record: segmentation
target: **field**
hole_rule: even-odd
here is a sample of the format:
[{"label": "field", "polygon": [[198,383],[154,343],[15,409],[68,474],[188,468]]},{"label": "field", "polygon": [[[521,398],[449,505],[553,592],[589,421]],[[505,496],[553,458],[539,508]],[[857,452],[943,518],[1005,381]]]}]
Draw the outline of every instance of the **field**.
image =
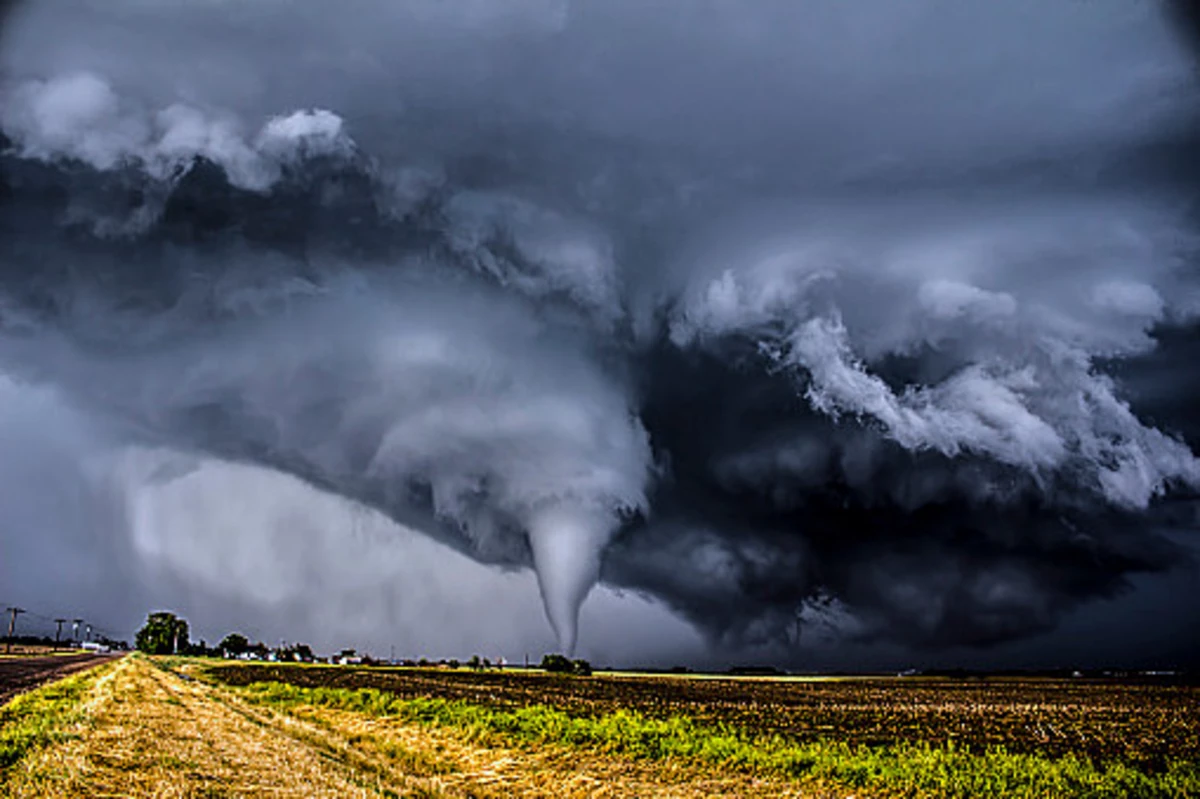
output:
[{"label": "field", "polygon": [[625,796],[958,797],[991,796],[1200,797],[1200,688],[1185,685],[1068,680],[847,679],[801,681],[642,676],[560,677],[531,672],[483,672],[230,663],[133,655],[21,695],[0,710],[0,794],[8,796],[276,796],[621,797]]},{"label": "field", "polygon": [[577,679],[521,673],[414,670],[355,670],[244,665],[212,668],[213,677],[232,685],[279,681],[302,687],[375,688],[406,698],[427,696],[504,708],[547,705],[574,715],[600,716],[624,709],[661,719],[679,715],[710,726],[728,725],[809,742],[833,737],[851,744],[882,745],[899,743],[960,744],[979,750],[1002,745],[1010,751],[1057,756],[1080,754],[1099,760],[1122,760],[1155,770],[1172,760],[1200,759],[1200,688],[1179,685],[1092,680],[859,678],[795,681],[744,678],[720,680],[668,676]]},{"label": "field", "polygon": [[105,659],[101,656],[84,654],[77,651],[73,654],[46,653],[31,657],[12,656],[0,658],[0,704],[17,693],[27,691],[41,684],[93,666]]},{"label": "field", "polygon": [[81,654],[81,649],[49,646],[38,644],[19,644],[5,645],[0,651],[0,659],[33,657],[38,656],[67,656]]}]

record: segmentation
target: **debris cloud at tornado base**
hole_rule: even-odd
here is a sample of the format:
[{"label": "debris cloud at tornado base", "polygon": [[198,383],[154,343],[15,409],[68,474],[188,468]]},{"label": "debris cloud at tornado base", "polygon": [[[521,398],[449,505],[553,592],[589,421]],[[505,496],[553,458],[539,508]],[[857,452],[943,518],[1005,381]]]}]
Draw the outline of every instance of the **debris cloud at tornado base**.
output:
[{"label": "debris cloud at tornado base", "polygon": [[484,563],[536,570],[548,618],[564,648],[573,648],[579,607],[596,581],[655,597],[727,647],[787,639],[814,618],[847,638],[925,647],[993,644],[1051,630],[1066,613],[1186,559],[1200,477],[1195,421],[1197,333],[1195,68],[1167,4],[907,3],[701,3],[682,15],[640,4],[516,0],[507,4],[356,1],[353,14],[306,2],[76,1],[15,6],[0,39],[0,386],[22,431],[7,469],[64,435],[32,407],[69,415],[92,450],[136,448],[267,467],[379,511]]}]

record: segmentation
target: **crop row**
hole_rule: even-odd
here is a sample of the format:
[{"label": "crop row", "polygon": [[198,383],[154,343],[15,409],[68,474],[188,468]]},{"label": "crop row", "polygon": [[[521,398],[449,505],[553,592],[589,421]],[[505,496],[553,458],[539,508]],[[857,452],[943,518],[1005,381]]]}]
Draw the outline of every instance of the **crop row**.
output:
[{"label": "crop row", "polygon": [[1186,686],[1052,680],[933,680],[869,679],[805,682],[638,677],[568,678],[509,672],[471,673],[439,670],[316,668],[257,665],[212,667],[209,674],[231,685],[278,681],[302,687],[373,688],[404,698],[421,697],[465,701],[500,709],[544,705],[575,716],[596,718],[629,709],[652,719],[685,716],[703,724],[741,728],[758,735],[780,735],[796,741],[838,740],[851,745],[954,744],[980,750],[1000,745],[1011,751],[1057,756],[1083,755],[1098,761],[1122,761],[1153,771],[1173,760],[1200,760],[1200,688]]}]

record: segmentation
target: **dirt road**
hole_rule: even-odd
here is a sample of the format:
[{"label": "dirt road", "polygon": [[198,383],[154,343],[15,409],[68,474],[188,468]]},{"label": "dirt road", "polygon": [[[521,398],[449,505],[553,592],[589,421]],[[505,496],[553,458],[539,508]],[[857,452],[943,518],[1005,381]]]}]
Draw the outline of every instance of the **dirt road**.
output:
[{"label": "dirt road", "polygon": [[12,696],[32,689],[42,684],[99,664],[115,656],[109,655],[99,655],[82,654],[21,658],[0,658],[0,705],[8,701]]}]

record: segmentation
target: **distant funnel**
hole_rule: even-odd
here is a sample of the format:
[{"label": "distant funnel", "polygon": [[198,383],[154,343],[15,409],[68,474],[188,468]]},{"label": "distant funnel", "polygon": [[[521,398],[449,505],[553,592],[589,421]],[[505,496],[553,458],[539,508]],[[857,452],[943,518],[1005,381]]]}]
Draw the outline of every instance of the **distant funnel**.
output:
[{"label": "distant funnel", "polygon": [[568,656],[573,654],[576,643],[579,610],[588,593],[598,580],[601,553],[611,534],[613,522],[602,514],[588,513],[581,509],[555,507],[539,513],[530,525],[529,536],[534,564],[547,617],[558,638],[560,648]]}]

